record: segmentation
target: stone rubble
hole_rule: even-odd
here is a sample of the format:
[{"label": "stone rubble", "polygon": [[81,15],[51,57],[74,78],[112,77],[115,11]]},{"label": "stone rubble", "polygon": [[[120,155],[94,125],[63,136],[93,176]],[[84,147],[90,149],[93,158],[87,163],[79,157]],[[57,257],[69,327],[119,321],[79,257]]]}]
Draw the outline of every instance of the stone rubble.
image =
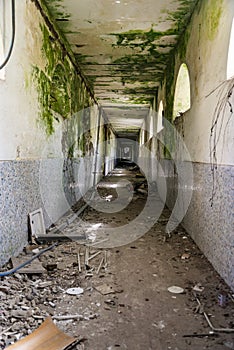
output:
[{"label": "stone rubble", "polygon": [[[3,349],[23,337],[29,334],[39,326],[47,316],[51,316],[61,326],[66,325],[74,320],[68,316],[75,314],[71,302],[75,296],[66,294],[66,291],[70,288],[80,287],[84,288],[84,293],[90,293],[93,289],[90,279],[98,279],[106,273],[107,268],[103,266],[101,270],[102,275],[98,276],[89,272],[99,268],[100,256],[104,255],[103,251],[93,257],[88,266],[84,264],[85,247],[75,242],[72,242],[65,245],[60,245],[53,251],[49,251],[39,258],[42,264],[46,269],[48,273],[40,274],[26,274],[16,273],[5,277],[1,277],[0,288],[0,298],[1,302],[0,311],[0,349]],[[80,316],[79,321],[87,321],[98,317],[97,311],[99,303],[90,306],[84,309]],[[77,251],[79,250],[83,260],[81,266],[82,272],[78,271]],[[83,345],[78,344],[76,349],[82,349]],[[98,250],[94,248],[92,254],[98,253]],[[82,295],[76,295],[75,297],[78,301]]]}]

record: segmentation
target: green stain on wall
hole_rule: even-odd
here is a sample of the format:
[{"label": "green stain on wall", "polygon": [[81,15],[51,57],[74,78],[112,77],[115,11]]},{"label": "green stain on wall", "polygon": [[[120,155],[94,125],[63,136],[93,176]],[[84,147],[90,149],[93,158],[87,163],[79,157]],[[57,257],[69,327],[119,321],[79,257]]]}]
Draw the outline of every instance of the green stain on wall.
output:
[{"label": "green stain on wall", "polygon": [[82,83],[81,80],[74,67],[71,63],[64,49],[62,49],[56,38],[55,39],[45,25],[41,25],[42,36],[43,40],[42,45],[42,52],[45,62],[45,66],[43,69],[36,66],[33,67],[33,76],[37,86],[40,109],[40,116],[45,126],[47,135],[51,135],[54,131],[54,124],[55,118],[58,122],[60,119],[64,120],[70,118],[73,114],[90,105],[90,101],[88,93]]},{"label": "green stain on wall", "polygon": [[174,94],[175,79],[176,79],[174,72],[175,68],[175,57],[173,54],[168,62],[167,69],[165,75],[165,82],[166,80],[165,89],[165,107],[164,105],[165,113],[165,118],[169,120],[170,122],[172,119],[173,114]]},{"label": "green stain on wall", "polygon": [[[186,60],[186,56],[189,38],[190,38],[191,30],[190,26],[188,25],[195,7],[200,1],[194,1],[191,7],[192,0],[182,0],[181,5],[175,13],[168,12],[168,19],[173,20],[178,31],[180,33],[178,42],[174,48],[170,53],[169,57],[167,61],[167,65],[164,76],[165,86],[165,92],[164,113],[166,119],[172,122],[173,118],[174,100],[175,86],[177,78],[177,75],[175,75],[176,63],[180,65]],[[164,157],[170,159],[171,159],[171,155],[169,149],[173,151],[175,147],[175,140],[172,138],[167,140],[167,144],[165,144],[164,151]]]},{"label": "green stain on wall", "polygon": [[214,40],[215,37],[217,33],[220,21],[221,16],[223,11],[223,0],[210,0],[209,3],[209,8],[207,12],[206,10],[206,15],[204,19],[204,22],[206,29],[207,36],[209,40]]},{"label": "green stain on wall", "polygon": [[45,127],[45,128],[47,135],[51,135],[54,131],[54,128],[53,124],[54,122],[54,118],[53,113],[50,107],[50,97],[51,83],[48,77],[44,71],[39,69],[38,67],[34,67],[33,70],[33,77],[37,82],[37,86],[40,111],[40,117]]},{"label": "green stain on wall", "polygon": [[[167,61],[167,66],[164,77],[165,81],[165,117],[170,121],[172,121],[173,115],[174,95],[174,91],[177,77],[175,74],[175,66],[176,62],[175,57],[179,63],[183,63],[186,59],[186,54],[188,43],[190,37],[191,31],[191,27],[187,25],[186,30],[183,30],[178,42],[174,49],[171,52]],[[200,11],[204,27],[203,33],[207,36],[209,40],[213,40],[216,36],[222,13],[222,8],[223,0],[210,0],[207,4],[200,1],[196,2],[196,4],[200,5],[196,8]],[[174,18],[176,18],[183,12],[182,8],[174,14]],[[187,5],[186,2],[189,4],[190,1],[184,1],[182,5]]]},{"label": "green stain on wall", "polygon": [[165,82],[165,107],[164,105],[165,113],[165,118],[172,122],[173,116],[174,97],[175,87],[177,77],[175,74],[176,56],[179,65],[186,61],[186,55],[187,51],[188,43],[191,33],[191,27],[189,26],[189,22],[196,5],[201,1],[181,0],[181,4],[176,12],[170,13],[168,11],[168,18],[174,20],[177,25],[177,29],[180,34],[177,44],[172,51],[171,51],[167,61],[167,65],[164,76]]},{"label": "green stain on wall", "polygon": [[187,47],[190,36],[190,28],[188,27],[187,29],[180,38],[180,39],[176,48],[176,49],[179,54],[180,59],[183,60],[186,58]]}]

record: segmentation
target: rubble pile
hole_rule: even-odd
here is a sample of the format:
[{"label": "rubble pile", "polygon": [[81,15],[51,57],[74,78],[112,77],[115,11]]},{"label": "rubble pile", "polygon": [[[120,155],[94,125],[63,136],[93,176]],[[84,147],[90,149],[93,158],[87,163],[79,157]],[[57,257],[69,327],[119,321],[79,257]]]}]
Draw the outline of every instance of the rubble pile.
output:
[{"label": "rubble pile", "polygon": [[[60,245],[52,251],[48,251],[38,259],[38,263],[41,264],[46,272],[42,273],[38,273],[38,268],[33,273],[33,268],[29,264],[30,273],[21,273],[25,271],[19,268],[18,272],[1,278],[0,289],[0,298],[1,302],[0,313],[0,349],[4,349],[9,345],[24,337],[40,326],[47,316],[51,316],[54,322],[62,322],[62,327],[72,320],[87,321],[98,317],[97,310],[97,306],[92,304],[88,307],[84,308],[77,313],[74,298],[78,301],[82,294],[92,292],[93,288],[93,281],[99,280],[107,271],[107,252],[84,246],[74,242],[64,244]],[[23,257],[27,259],[33,254],[31,248],[19,257],[20,260]]]}]

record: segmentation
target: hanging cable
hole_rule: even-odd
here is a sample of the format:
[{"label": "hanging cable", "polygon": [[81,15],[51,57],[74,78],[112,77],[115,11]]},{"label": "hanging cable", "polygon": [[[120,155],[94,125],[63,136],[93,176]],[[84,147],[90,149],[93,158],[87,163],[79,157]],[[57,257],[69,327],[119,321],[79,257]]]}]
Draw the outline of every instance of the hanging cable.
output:
[{"label": "hanging cable", "polygon": [[13,0],[11,1],[12,13],[12,36],[10,45],[8,53],[4,61],[0,66],[0,70],[6,65],[9,60],[11,56],[14,44],[15,36],[15,0]]}]

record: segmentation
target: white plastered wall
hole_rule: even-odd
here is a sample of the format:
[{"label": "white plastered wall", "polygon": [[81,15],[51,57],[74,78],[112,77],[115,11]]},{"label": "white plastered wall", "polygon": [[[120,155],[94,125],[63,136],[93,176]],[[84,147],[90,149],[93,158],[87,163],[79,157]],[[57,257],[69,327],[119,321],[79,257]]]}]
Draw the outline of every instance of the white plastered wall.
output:
[{"label": "white plastered wall", "polygon": [[[194,17],[191,27],[191,34],[188,43],[186,61],[189,70],[191,82],[191,109],[184,114],[183,122],[184,134],[184,140],[189,150],[192,161],[206,163],[210,163],[210,132],[213,124],[213,120],[222,88],[225,87],[227,63],[228,52],[232,20],[234,13],[234,2],[231,0],[223,0],[222,12],[217,30],[214,36],[208,34],[204,18],[202,14],[207,11],[207,17],[211,16],[212,9],[208,2],[202,3],[202,7],[199,15]],[[228,108],[220,120],[218,127],[218,133],[221,129],[220,137],[217,144],[217,160],[218,164],[234,164],[233,150],[234,144],[233,134],[234,126],[234,118],[228,118]],[[177,72],[181,63],[178,59],[177,64]]]},{"label": "white plastered wall", "polygon": [[[5,79],[0,81],[0,160],[38,159],[43,156],[50,157],[61,157],[61,134],[59,130],[52,136],[48,138],[40,121],[38,115],[39,109],[36,89],[31,79],[32,67],[33,64],[44,65],[41,50],[42,38],[39,24],[41,20],[38,12],[33,4],[29,1],[21,0],[23,1],[16,1],[16,32],[14,48],[10,59],[5,68]],[[6,10],[4,16],[7,23],[5,27],[4,38],[5,36],[5,47],[9,46],[11,35],[11,6],[5,6]],[[59,122],[56,127],[60,127]]]}]

